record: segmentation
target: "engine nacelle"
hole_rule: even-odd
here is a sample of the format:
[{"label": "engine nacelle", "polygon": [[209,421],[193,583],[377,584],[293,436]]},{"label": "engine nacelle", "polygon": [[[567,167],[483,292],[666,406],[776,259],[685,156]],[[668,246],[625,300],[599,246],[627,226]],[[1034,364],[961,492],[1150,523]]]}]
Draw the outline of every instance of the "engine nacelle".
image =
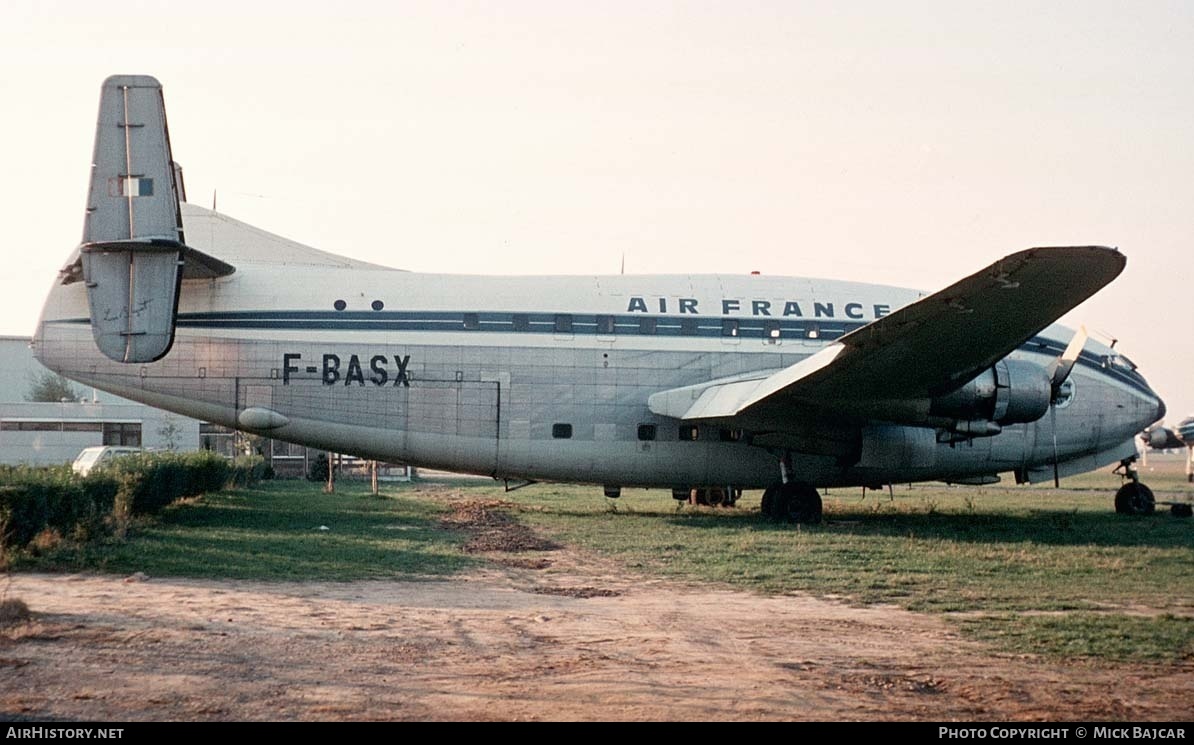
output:
[{"label": "engine nacelle", "polygon": [[1048,412],[1052,397],[1052,381],[1046,370],[1038,365],[1028,361],[1004,359],[952,393],[932,400],[930,410],[931,415],[962,420],[987,420],[1003,425],[1034,422]]}]

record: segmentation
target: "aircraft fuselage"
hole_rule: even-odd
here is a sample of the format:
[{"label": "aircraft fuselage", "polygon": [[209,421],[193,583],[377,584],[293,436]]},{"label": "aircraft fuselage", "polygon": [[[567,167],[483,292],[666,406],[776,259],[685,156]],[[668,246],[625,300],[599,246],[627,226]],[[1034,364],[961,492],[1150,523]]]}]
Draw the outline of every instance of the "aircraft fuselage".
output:
[{"label": "aircraft fuselage", "polygon": [[[1051,417],[1006,427],[994,436],[942,443],[931,428],[865,423],[790,422],[779,432],[745,432],[709,423],[691,423],[651,413],[646,402],[653,393],[744,373],[788,368],[845,334],[921,297],[912,290],[837,281],[753,276],[491,277],[418,274],[347,262],[299,246],[273,263],[266,254],[236,251],[253,241],[248,226],[193,206],[183,205],[191,244],[238,267],[231,276],[182,282],[173,345],[161,360],[142,364],[117,363],[100,354],[92,337],[84,282],[56,283],[35,336],[35,352],[43,364],[74,380],[184,415],[336,452],[496,477],[662,487],[715,484],[757,488],[776,483],[776,453],[789,450],[800,479],[819,486],[967,478],[1017,470],[1029,477],[1059,459],[1090,468],[1120,459],[1137,431],[1158,418],[1160,401],[1138,373],[1103,345],[1091,341],[1072,372],[1068,398],[1056,409],[1056,451]],[[1063,351],[1072,332],[1052,325],[1011,355],[1046,366]]]}]

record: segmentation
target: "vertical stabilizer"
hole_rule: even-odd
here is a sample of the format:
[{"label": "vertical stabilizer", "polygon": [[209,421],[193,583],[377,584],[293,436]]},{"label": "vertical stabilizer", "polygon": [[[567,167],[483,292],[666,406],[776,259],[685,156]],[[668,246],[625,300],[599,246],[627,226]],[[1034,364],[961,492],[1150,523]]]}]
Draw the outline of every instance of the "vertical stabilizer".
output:
[{"label": "vertical stabilizer", "polygon": [[83,278],[87,287],[93,333],[98,347],[109,358],[123,362],[149,362],[163,357],[171,348],[185,250],[176,171],[171,154],[161,84],[150,76],[111,76],[104,82],[101,95],[90,185],[81,251]]}]

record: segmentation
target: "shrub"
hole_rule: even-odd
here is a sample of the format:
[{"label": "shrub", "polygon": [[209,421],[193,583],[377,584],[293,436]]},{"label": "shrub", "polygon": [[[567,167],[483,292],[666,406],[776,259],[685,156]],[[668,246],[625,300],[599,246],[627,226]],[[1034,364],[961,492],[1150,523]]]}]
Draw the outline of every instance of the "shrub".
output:
[{"label": "shrub", "polygon": [[27,605],[23,600],[16,598],[6,598],[0,601],[0,628],[4,628],[26,622],[30,619],[31,615],[30,611]]},{"label": "shrub", "polygon": [[327,453],[319,452],[310,462],[306,478],[310,481],[315,482],[326,482],[328,478],[329,464]]},{"label": "shrub", "polygon": [[261,456],[239,458],[231,463],[221,456],[205,451],[189,453],[149,453],[119,458],[81,478],[67,466],[36,468],[21,466],[0,466],[0,546],[28,546],[39,536],[35,549],[50,550],[64,536],[77,540],[87,540],[111,530],[121,536],[134,515],[155,512],[179,498],[217,491],[228,485],[252,485],[264,475],[266,467]]}]

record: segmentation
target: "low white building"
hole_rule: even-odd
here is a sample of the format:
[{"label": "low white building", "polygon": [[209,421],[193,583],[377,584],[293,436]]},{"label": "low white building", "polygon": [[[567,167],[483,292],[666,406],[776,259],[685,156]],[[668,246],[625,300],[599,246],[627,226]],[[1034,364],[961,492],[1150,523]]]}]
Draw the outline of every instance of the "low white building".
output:
[{"label": "low white building", "polygon": [[0,336],[0,463],[40,465],[71,463],[82,449],[96,445],[129,445],[150,449],[197,450],[200,446],[200,423],[196,420],[173,414],[76,384],[75,389],[81,400],[53,402],[29,402],[27,396],[37,377],[48,371],[33,358],[29,337]]}]

